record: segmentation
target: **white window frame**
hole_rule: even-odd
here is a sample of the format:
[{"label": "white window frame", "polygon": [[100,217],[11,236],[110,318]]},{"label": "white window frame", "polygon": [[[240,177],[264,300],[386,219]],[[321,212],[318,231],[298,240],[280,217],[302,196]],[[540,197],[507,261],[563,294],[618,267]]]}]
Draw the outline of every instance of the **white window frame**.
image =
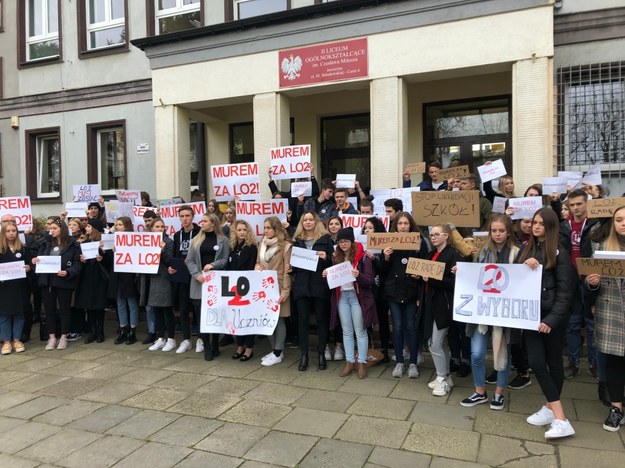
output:
[{"label": "white window frame", "polygon": [[[102,148],[102,134],[107,133],[121,131],[124,139],[124,148],[126,143],[125,126],[112,126],[95,130],[96,144],[96,158],[98,178],[98,183],[100,186],[102,195],[115,195],[115,189],[105,189],[103,183]],[[118,189],[127,189],[128,178],[127,163],[125,156],[125,152],[124,150],[123,159],[124,168],[123,168],[125,183],[123,187],[119,187]]]},{"label": "white window frame", "polygon": [[[233,2],[233,19],[238,21],[239,17],[239,5],[247,3],[261,2],[264,0],[232,0]],[[283,0],[285,4],[285,8],[282,10],[276,10],[276,12],[283,11],[288,11],[288,2],[287,0]]]},{"label": "white window frame", "polygon": [[[37,189],[37,198],[41,199],[46,198],[57,198],[61,195],[59,191],[49,192],[41,192],[43,171],[42,159],[44,155],[44,146],[48,140],[56,140],[59,147],[59,167],[61,163],[61,152],[59,138],[59,134],[47,134],[45,135],[40,135],[36,137],[36,155],[37,175],[36,179]],[[59,181],[59,187],[60,185],[60,179]],[[47,154],[45,154],[46,158]]]},{"label": "white window frame", "polygon": [[[25,0],[25,31],[26,53],[26,61],[33,61],[44,60],[61,56],[60,55],[60,38],[58,24],[56,26],[58,30],[51,32],[48,31],[48,18],[49,14],[48,7],[48,2],[45,0],[40,0],[41,12],[40,11],[43,34],[36,36],[30,36],[30,5],[28,0]],[[30,58],[30,46],[35,44],[47,42],[55,39],[58,43],[59,50],[57,54],[33,59]],[[57,8],[57,18],[60,16],[60,10],[58,4],[55,0],[55,4]]]},{"label": "white window frame", "polygon": [[159,20],[173,16],[181,14],[185,14],[192,13],[196,11],[201,11],[201,0],[196,3],[191,4],[187,5],[183,5],[183,0],[176,0],[176,6],[171,8],[165,9],[158,9],[158,0],[154,0],[155,22],[155,34],[159,34],[160,29],[159,24]]},{"label": "white window frame", "polygon": [[86,3],[85,15],[86,29],[86,40],[87,50],[98,50],[113,47],[117,47],[124,44],[126,42],[121,42],[104,46],[94,47],[91,46],[91,32],[97,32],[120,27],[126,27],[126,11],[124,11],[124,15],[118,19],[114,19],[111,17],[112,13],[112,0],[105,0],[105,20],[97,23],[90,23],[90,2],[87,0]]}]

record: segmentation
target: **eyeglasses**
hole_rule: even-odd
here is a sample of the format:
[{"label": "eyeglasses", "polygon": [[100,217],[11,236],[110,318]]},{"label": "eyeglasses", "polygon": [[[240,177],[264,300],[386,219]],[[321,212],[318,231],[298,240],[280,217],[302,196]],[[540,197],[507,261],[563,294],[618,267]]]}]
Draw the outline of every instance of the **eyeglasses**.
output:
[{"label": "eyeglasses", "polygon": [[344,243],[350,243],[351,241],[347,239],[342,239],[338,241],[339,244]]}]

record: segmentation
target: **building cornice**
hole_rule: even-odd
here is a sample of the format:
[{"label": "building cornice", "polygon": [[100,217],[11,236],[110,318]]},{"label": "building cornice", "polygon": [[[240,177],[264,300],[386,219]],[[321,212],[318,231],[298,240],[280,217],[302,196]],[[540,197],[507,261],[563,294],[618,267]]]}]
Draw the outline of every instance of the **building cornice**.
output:
[{"label": "building cornice", "polygon": [[625,7],[621,8],[616,8],[581,12],[562,15],[555,15],[554,20],[554,45],[556,46],[605,40],[625,38]]}]

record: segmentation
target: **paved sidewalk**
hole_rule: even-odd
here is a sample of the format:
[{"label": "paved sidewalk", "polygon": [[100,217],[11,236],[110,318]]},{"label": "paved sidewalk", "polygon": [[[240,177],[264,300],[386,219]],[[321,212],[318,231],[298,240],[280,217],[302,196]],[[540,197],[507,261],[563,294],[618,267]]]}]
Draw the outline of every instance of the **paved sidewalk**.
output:
[{"label": "paved sidewalk", "polygon": [[519,391],[506,391],[506,409],[497,413],[484,404],[474,408],[462,408],[458,402],[471,393],[471,378],[454,378],[456,386],[447,397],[434,397],[425,385],[434,377],[429,355],[418,380],[391,378],[392,364],[370,368],[367,380],[337,376],[344,362],[329,362],[327,371],[316,371],[316,355],[311,353],[311,368],[304,373],[297,370],[299,351],[287,349],[284,363],[268,368],[260,367],[260,357],[269,345],[266,339],[259,342],[254,360],[246,363],[231,360],[234,346],[225,347],[220,357],[209,363],[193,351],[183,354],[150,352],[141,344],[113,346],[111,331],[105,344],[72,343],[66,351],[45,351],[40,341],[31,341],[23,355],[0,356],[0,466],[13,468],[42,466],[85,467],[259,467],[263,466],[336,467],[465,467],[482,466],[537,467],[625,467],[625,429],[611,434],[600,428],[607,411],[597,399],[596,383],[584,368],[574,380],[565,382],[562,401],[578,435],[553,443],[545,443],[543,428],[529,426],[524,419],[543,404],[537,383]]}]

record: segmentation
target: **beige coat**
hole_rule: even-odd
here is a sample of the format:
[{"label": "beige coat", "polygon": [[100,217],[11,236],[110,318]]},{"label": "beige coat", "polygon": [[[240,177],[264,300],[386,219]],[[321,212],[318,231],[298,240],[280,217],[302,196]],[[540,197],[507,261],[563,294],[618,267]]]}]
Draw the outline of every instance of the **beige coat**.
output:
[{"label": "beige coat", "polygon": [[256,269],[269,270],[275,270],[277,273],[280,294],[286,296],[286,300],[281,304],[280,311],[280,317],[290,317],[291,314],[290,301],[289,297],[291,288],[291,276],[285,273],[285,266],[290,263],[291,251],[292,246],[290,242],[282,242],[280,247],[277,252],[265,267],[260,258],[261,252],[260,244],[256,265]]}]

